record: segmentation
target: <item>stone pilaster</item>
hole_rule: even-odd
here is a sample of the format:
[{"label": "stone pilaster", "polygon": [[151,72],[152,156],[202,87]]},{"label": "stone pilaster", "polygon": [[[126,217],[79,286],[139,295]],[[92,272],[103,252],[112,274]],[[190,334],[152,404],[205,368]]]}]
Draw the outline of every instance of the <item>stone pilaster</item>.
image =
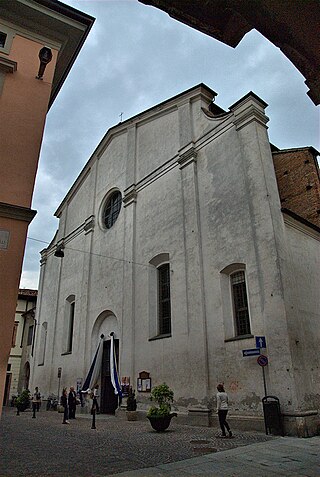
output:
[{"label": "stone pilaster", "polygon": [[193,143],[191,143],[179,151],[179,156],[177,160],[181,171],[181,183],[184,225],[184,251],[187,297],[187,316],[186,316],[189,340],[188,348],[190,351],[190,365],[195,369],[190,369],[190,373],[197,373],[198,381],[204,384],[198,391],[198,398],[204,398],[208,393],[208,356],[207,331],[203,274],[203,264],[201,231],[198,188],[197,165],[197,152]]}]

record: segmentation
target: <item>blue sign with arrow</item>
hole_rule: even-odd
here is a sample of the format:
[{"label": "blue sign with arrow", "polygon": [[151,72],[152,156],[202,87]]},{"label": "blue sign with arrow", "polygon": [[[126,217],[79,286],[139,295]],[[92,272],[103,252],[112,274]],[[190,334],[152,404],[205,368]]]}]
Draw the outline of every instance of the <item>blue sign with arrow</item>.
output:
[{"label": "blue sign with arrow", "polygon": [[266,340],[265,336],[257,336],[255,337],[256,341],[256,348],[266,348]]},{"label": "blue sign with arrow", "polygon": [[260,348],[256,348],[254,349],[250,349],[242,350],[243,357],[253,356],[257,356],[260,355]]}]

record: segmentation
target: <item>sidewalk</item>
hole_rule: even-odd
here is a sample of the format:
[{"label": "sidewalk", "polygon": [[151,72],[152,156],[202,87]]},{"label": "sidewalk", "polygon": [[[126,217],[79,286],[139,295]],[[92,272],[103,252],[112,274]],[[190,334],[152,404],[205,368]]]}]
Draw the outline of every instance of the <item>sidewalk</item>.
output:
[{"label": "sidewalk", "polygon": [[113,474],[113,477],[167,477],[171,476],[178,477],[196,476],[211,477],[251,477],[255,476],[264,477],[320,477],[320,436],[304,439],[285,437],[280,437],[274,440],[250,445],[222,452],[209,454],[174,463],[160,465],[151,468]]}]

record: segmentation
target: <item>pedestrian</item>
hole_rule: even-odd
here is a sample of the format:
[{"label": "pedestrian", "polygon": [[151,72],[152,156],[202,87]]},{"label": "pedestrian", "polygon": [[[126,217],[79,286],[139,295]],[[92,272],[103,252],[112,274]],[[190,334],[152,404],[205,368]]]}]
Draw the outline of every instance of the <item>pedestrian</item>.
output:
[{"label": "pedestrian", "polygon": [[35,387],[35,390],[32,397],[32,404],[33,416],[31,417],[35,418],[36,417],[35,413],[36,411],[38,412],[40,407],[41,399],[41,395],[39,391],[38,387]]},{"label": "pedestrian", "polygon": [[93,401],[92,406],[92,410],[95,409],[96,413],[99,414],[100,412],[100,410],[98,402],[98,396],[99,398],[98,392],[99,388],[99,384],[96,384],[93,390],[92,397]]},{"label": "pedestrian", "polygon": [[69,416],[68,411],[68,401],[67,388],[63,388],[61,399],[61,405],[62,405],[64,409],[63,424],[69,424],[69,419],[68,421]]},{"label": "pedestrian", "polygon": [[69,417],[69,419],[75,419],[76,408],[77,402],[77,397],[74,387],[70,387],[69,393],[68,396]]},{"label": "pedestrian", "polygon": [[223,384],[219,384],[217,387],[217,410],[219,421],[220,426],[222,433],[223,434],[219,437],[227,437],[226,434],[226,429],[228,432],[228,437],[232,438],[232,433],[230,429],[229,425],[226,420],[227,415],[228,411],[228,396],[226,392],[225,391]]}]

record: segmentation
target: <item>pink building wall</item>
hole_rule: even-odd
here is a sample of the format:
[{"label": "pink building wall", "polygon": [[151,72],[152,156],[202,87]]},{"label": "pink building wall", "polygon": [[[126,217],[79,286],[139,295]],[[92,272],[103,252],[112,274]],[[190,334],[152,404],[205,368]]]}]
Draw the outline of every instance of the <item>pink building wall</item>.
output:
[{"label": "pink building wall", "polygon": [[18,291],[28,226],[33,216],[30,210],[44,127],[51,92],[53,77],[57,59],[57,51],[52,49],[53,57],[51,61],[47,66],[42,80],[36,79],[40,63],[38,55],[43,43],[16,35],[13,40],[10,53],[5,57],[17,63],[17,71],[5,75],[3,90],[0,96],[1,123],[0,134],[0,175],[1,179],[0,196],[0,202],[11,205],[26,208],[17,219],[15,212],[10,213],[8,217],[0,216],[0,230],[10,231],[8,247],[0,250],[0,281],[1,285],[0,314],[1,331],[0,336],[0,410],[2,404],[8,358],[10,351]]}]

